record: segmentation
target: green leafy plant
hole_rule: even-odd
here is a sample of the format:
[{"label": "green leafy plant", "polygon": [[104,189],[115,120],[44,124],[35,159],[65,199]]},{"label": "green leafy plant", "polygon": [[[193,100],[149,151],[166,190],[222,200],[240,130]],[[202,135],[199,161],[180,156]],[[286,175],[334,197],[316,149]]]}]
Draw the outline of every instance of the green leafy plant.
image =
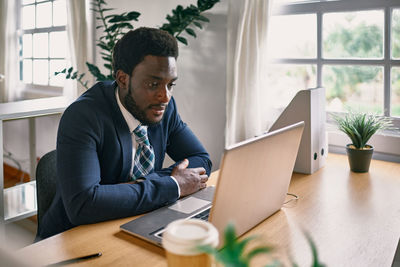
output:
[{"label": "green leafy plant", "polygon": [[[263,254],[269,254],[274,251],[273,247],[264,245],[256,246],[250,250],[246,248],[249,243],[260,237],[256,236],[252,236],[239,240],[235,232],[234,224],[228,224],[224,232],[224,241],[223,248],[220,250],[211,246],[200,246],[198,250],[213,256],[217,262],[221,263],[224,267],[246,267],[250,266],[250,261],[256,256]],[[313,261],[310,267],[326,267],[319,260],[316,246],[311,237],[308,233],[304,233],[310,246],[312,251]],[[276,258],[272,263],[266,264],[265,267],[276,267],[283,266],[281,262]],[[292,262],[292,267],[299,267],[296,263]]]},{"label": "green leafy plant", "polygon": [[209,22],[208,18],[202,15],[202,13],[212,8],[216,4],[221,0],[197,0],[197,6],[193,5],[184,8],[179,4],[176,9],[172,10],[172,15],[167,15],[166,19],[169,22],[164,24],[159,28],[166,31],[173,35],[177,40],[186,45],[188,44],[187,39],[181,36],[182,33],[185,32],[195,38],[198,37],[197,36],[193,28],[188,27],[192,25],[202,30],[203,27],[201,23],[204,22]]},{"label": "green leafy plant", "polygon": [[[105,61],[104,66],[107,71],[104,75],[97,66],[88,62],[85,62],[91,75],[95,77],[97,81],[113,80],[112,71],[112,50],[117,41],[128,31],[134,28],[131,22],[137,21],[141,14],[135,11],[127,12],[120,14],[108,14],[114,8],[107,8],[107,3],[103,0],[93,0],[91,10],[96,14],[96,20],[101,23],[95,29],[102,29],[103,33],[96,42],[96,46],[100,48],[102,59]],[[188,44],[187,39],[181,35],[185,33],[195,38],[197,37],[194,27],[201,29],[203,28],[202,24],[210,20],[201,14],[211,8],[221,0],[198,0],[196,5],[191,5],[185,8],[179,5],[172,11],[172,15],[167,15],[165,19],[169,22],[164,24],[159,28],[168,32],[172,35],[180,42],[186,45]],[[54,73],[56,75],[65,74],[67,79],[75,80],[88,90],[88,81],[84,80],[86,73],[82,73],[72,67]]]},{"label": "green leafy plant", "polygon": [[377,131],[387,129],[391,129],[393,125],[391,119],[387,117],[377,116],[372,114],[368,114],[360,112],[355,112],[350,110],[342,116],[338,115],[334,115],[333,117],[337,124],[340,131],[344,132],[351,140],[352,144],[357,149],[362,149],[366,147],[369,140]]},{"label": "green leafy plant", "polygon": [[[305,235],[308,242],[310,246],[312,251],[312,255],[313,261],[311,265],[311,267],[325,267],[326,265],[320,262],[319,259],[318,255],[317,248],[309,233],[305,232]],[[293,267],[298,266],[294,262]]]},{"label": "green leafy plant", "polygon": [[245,248],[248,243],[256,238],[255,236],[249,237],[242,240],[238,240],[235,231],[233,224],[228,224],[225,230],[224,237],[224,247],[220,250],[210,246],[201,246],[199,249],[202,251],[215,257],[216,261],[221,262],[224,266],[237,267],[244,267],[249,266],[250,260],[256,256],[260,254],[267,254],[272,251],[272,247],[266,246],[261,246],[254,248],[249,252],[245,253]]}]

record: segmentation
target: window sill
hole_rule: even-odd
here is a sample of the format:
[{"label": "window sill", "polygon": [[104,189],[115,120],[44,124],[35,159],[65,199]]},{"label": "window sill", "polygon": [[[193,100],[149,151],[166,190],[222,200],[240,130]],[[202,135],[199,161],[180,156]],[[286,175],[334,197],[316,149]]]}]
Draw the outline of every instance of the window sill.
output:
[{"label": "window sill", "polygon": [[[400,132],[389,132],[391,133],[376,134],[372,137],[368,143],[374,147],[374,151],[373,158],[375,159],[388,161],[400,163]],[[346,153],[345,146],[350,143],[350,139],[343,133],[337,130],[328,130],[327,133],[328,136],[329,152],[344,154]]]},{"label": "window sill", "polygon": [[25,100],[41,98],[63,96],[63,87],[47,86],[34,85],[28,84],[30,85],[25,85],[24,89],[21,92],[21,100]]}]

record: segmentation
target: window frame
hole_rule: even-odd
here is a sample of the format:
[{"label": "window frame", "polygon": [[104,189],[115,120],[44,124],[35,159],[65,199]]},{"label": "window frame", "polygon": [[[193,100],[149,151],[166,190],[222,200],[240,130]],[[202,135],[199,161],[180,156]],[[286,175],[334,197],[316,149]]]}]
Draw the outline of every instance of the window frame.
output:
[{"label": "window frame", "polygon": [[[393,9],[400,9],[400,1],[396,0],[311,0],[301,2],[285,3],[273,9],[271,15],[285,15],[316,14],[317,18],[317,54],[316,58],[288,58],[270,59],[270,63],[275,64],[313,64],[317,66],[317,71],[316,76],[317,87],[323,87],[322,80],[322,72],[323,66],[332,65],[352,65],[379,66],[383,68],[384,106],[384,116],[390,116],[391,108],[391,67],[400,67],[400,59],[391,59],[391,37],[392,15]],[[375,59],[332,59],[323,57],[323,14],[335,12],[367,11],[370,10],[383,10],[384,14],[384,23],[383,58]],[[397,129],[376,134],[372,137],[375,148],[374,158],[388,161],[400,162],[400,117],[391,117],[394,125]],[[327,126],[329,150],[335,153],[345,153],[344,145],[348,143],[347,137],[337,129],[331,115],[331,112],[327,112]]]},{"label": "window frame", "polygon": [[[47,57],[39,58],[34,57],[33,54],[29,57],[24,58],[22,54],[23,38],[23,34],[30,34],[32,35],[38,33],[47,33],[49,38],[51,32],[60,32],[64,31],[67,32],[67,25],[36,28],[28,29],[22,29],[22,8],[25,6],[34,6],[48,2],[52,3],[52,8],[54,0],[43,0],[39,2],[35,1],[30,4],[23,4],[23,0],[16,0],[17,12],[16,20],[17,32],[17,38],[19,46],[18,53],[18,63],[19,67],[18,82],[22,89],[23,96],[27,98],[47,97],[56,96],[63,96],[63,86],[58,86],[50,85],[49,80],[47,85],[33,83],[33,78],[31,83],[24,82],[22,78],[23,76],[22,71],[23,73],[22,61],[25,59],[32,60],[32,64],[34,60],[46,60],[49,68],[48,71],[48,78],[52,77],[51,76],[50,69],[50,60],[65,60],[66,62],[70,61],[68,52],[66,58],[50,57],[50,44],[48,47],[48,53]],[[52,11],[52,22],[53,20],[53,9]],[[36,7],[34,12],[36,13]],[[33,39],[32,41],[32,47],[33,45]],[[48,38],[48,43],[50,41]]]},{"label": "window frame", "polygon": [[[322,0],[317,2],[315,1],[301,2],[286,4],[274,9],[272,15],[288,15],[311,14],[316,14],[317,18],[317,54],[316,58],[287,58],[271,59],[271,63],[286,64],[313,64],[317,66],[317,87],[323,87],[322,80],[322,69],[324,65],[354,65],[377,66],[382,67],[384,76],[383,80],[384,94],[384,116],[390,117],[391,105],[390,100],[391,96],[390,86],[391,88],[391,67],[400,67],[400,59],[391,59],[391,38],[392,10],[400,7],[400,2],[397,0],[338,0],[332,1]],[[377,59],[336,59],[324,58],[322,53],[323,39],[322,31],[323,21],[322,14],[336,12],[367,11],[370,10],[384,10],[384,33],[383,58]],[[400,118],[396,117],[391,117],[396,127],[400,128]]]}]

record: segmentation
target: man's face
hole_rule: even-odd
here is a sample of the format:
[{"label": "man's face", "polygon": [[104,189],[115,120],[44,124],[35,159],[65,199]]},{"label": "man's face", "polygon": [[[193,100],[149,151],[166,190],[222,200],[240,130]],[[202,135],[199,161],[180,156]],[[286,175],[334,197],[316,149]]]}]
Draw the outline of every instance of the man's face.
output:
[{"label": "man's face", "polygon": [[117,75],[117,79],[120,89],[120,99],[126,109],[138,120],[145,125],[153,125],[159,123],[162,119],[166,108],[171,98],[173,87],[177,78],[177,74],[176,61],[174,57],[161,57],[149,55],[144,57],[144,60],[135,67],[130,76],[124,76],[125,82],[123,85],[118,74]]}]

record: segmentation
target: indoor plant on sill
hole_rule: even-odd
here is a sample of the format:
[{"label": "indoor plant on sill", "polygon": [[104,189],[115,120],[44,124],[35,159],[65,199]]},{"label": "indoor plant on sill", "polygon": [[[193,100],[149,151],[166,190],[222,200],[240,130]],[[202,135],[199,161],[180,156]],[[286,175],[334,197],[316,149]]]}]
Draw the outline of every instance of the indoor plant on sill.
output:
[{"label": "indoor plant on sill", "polygon": [[391,129],[392,127],[391,119],[387,117],[383,117],[359,112],[350,111],[342,116],[332,116],[338,125],[339,130],[343,132],[351,139],[352,143],[346,145],[346,149],[351,171],[356,172],[368,172],[374,148],[373,146],[367,143],[369,140],[378,130]]}]

